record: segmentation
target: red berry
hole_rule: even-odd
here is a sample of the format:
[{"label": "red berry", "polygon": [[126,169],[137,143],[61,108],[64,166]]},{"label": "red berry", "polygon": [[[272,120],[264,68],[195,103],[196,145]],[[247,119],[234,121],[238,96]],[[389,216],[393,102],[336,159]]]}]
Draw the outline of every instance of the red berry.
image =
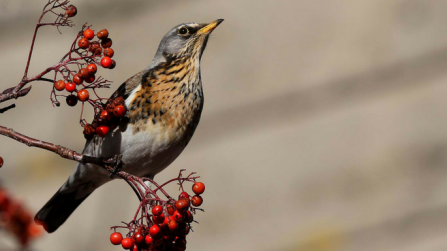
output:
[{"label": "red berry", "polygon": [[102,126],[98,126],[96,129],[96,132],[98,136],[103,137],[104,137],[108,134],[109,130],[109,127],[105,125],[100,125]]},{"label": "red berry", "polygon": [[163,213],[163,209],[160,205],[156,205],[158,206],[153,207],[152,210],[153,215],[158,216],[159,216]]},{"label": "red berry", "polygon": [[203,200],[201,196],[200,195],[196,195],[192,197],[191,201],[193,206],[197,207],[201,205],[203,202]]},{"label": "red berry", "polygon": [[185,217],[185,221],[189,223],[191,223],[193,220],[193,216],[191,212],[190,211],[186,211]]},{"label": "red berry", "polygon": [[168,216],[167,218],[166,216],[163,222],[163,225],[168,225],[171,220],[175,220],[176,219],[172,218],[172,216]]},{"label": "red berry", "polygon": [[78,71],[78,74],[81,78],[86,79],[84,78],[88,77],[89,73],[87,69],[86,68],[82,68]]},{"label": "red berry", "polygon": [[101,54],[102,50],[102,49],[98,42],[94,41],[90,43],[90,47],[88,48],[88,52],[89,51],[95,55],[97,54]]},{"label": "red berry", "polygon": [[113,110],[113,112],[114,116],[119,118],[124,116],[126,112],[126,108],[122,105],[120,105],[116,106]]},{"label": "red berry", "polygon": [[108,38],[108,36],[109,34],[107,29],[104,29],[100,31],[97,33],[98,38],[100,39],[104,39]]},{"label": "red berry", "polygon": [[194,184],[192,188],[193,192],[198,195],[203,193],[205,190],[205,185],[201,182],[198,182],[194,183]]},{"label": "red berry", "polygon": [[112,102],[114,106],[117,106],[122,105],[126,102],[125,101],[123,97],[118,97],[114,99],[113,102]]},{"label": "red berry", "polygon": [[154,214],[153,218],[154,222],[158,224],[162,224],[163,223],[165,219],[165,215],[163,213],[159,216],[155,216]]},{"label": "red berry", "polygon": [[154,224],[150,229],[149,232],[152,237],[154,237],[158,235],[160,231],[160,227],[158,225]]},{"label": "red berry", "polygon": [[77,13],[77,8],[73,5],[71,5],[67,7],[66,11],[66,15],[69,17],[74,17]]},{"label": "red berry", "polygon": [[93,83],[95,79],[95,75],[89,74],[85,79],[86,82],[89,83]]},{"label": "red berry", "polygon": [[175,220],[178,221],[182,221],[184,217],[184,214],[180,212],[177,210],[173,213],[175,214],[173,215]]},{"label": "red berry", "polygon": [[178,199],[187,198],[189,198],[189,194],[185,192],[183,192],[179,195]]},{"label": "red berry", "polygon": [[144,241],[144,237],[141,233],[137,232],[136,232],[133,237],[133,240],[134,238],[136,244],[139,244],[143,242]]},{"label": "red berry", "polygon": [[81,48],[85,49],[89,48],[90,44],[88,40],[89,39],[83,38],[78,41],[78,46]]},{"label": "red berry", "polygon": [[75,106],[77,104],[78,100],[76,96],[74,95],[69,95],[68,97],[67,95],[66,101],[67,105],[71,106]]},{"label": "red berry", "polygon": [[0,158],[0,167],[2,167],[4,162],[3,158],[1,156]]},{"label": "red berry", "polygon": [[72,92],[76,89],[76,85],[74,83],[70,82],[68,82],[67,84],[66,82],[65,88],[68,92]]},{"label": "red berry", "polygon": [[110,67],[108,68],[110,69],[114,69],[116,67],[116,63],[115,60],[112,60],[112,63]]},{"label": "red berry", "polygon": [[96,64],[92,64],[94,63],[90,64],[87,66],[88,73],[92,75],[93,75],[97,72],[97,68]]},{"label": "red berry", "polygon": [[110,237],[110,240],[113,245],[117,245],[121,244],[121,243],[123,239],[123,237],[121,233],[117,232],[113,233],[112,233]]},{"label": "red berry", "polygon": [[124,249],[131,249],[133,247],[133,243],[134,244],[132,239],[130,238],[126,238],[122,240],[121,244]]},{"label": "red berry", "polygon": [[84,132],[84,137],[87,139],[91,139],[96,132],[95,128],[90,124],[86,123],[88,124],[85,124],[83,134]]},{"label": "red berry", "polygon": [[110,48],[112,45],[112,40],[110,38],[106,38],[106,39],[101,40],[101,46],[104,48]]},{"label": "red berry", "polygon": [[107,110],[103,110],[100,115],[100,118],[106,121],[110,121],[112,118],[112,114],[110,114]]},{"label": "red berry", "polygon": [[88,39],[89,40],[93,39],[95,35],[93,30],[89,29],[86,29],[83,33],[84,37]]},{"label": "red berry", "polygon": [[167,211],[169,215],[173,215],[175,211],[174,205],[173,207],[171,204],[168,204],[167,207]]},{"label": "red berry", "polygon": [[103,57],[101,61],[101,65],[105,68],[107,68],[111,67],[112,63],[112,59],[110,57],[104,56],[106,57]]},{"label": "red berry", "polygon": [[111,48],[107,48],[105,49],[104,50],[104,56],[108,56],[108,57],[112,58],[114,54],[114,50]]},{"label": "red berry", "polygon": [[83,79],[77,74],[75,74],[73,78],[73,81],[74,83],[79,85],[83,83]]},{"label": "red berry", "polygon": [[131,249],[133,251],[139,251],[139,249],[137,243],[136,245],[135,243]]},{"label": "red berry", "polygon": [[78,100],[82,102],[84,102],[88,100],[89,98],[89,93],[86,89],[82,89],[78,91],[77,96]]},{"label": "red berry", "polygon": [[148,235],[145,237],[145,241],[147,245],[148,244],[149,245],[153,243],[153,240],[152,236]]},{"label": "red berry", "polygon": [[188,208],[189,205],[187,204],[185,199],[181,199],[176,202],[175,206],[178,211],[182,211]]},{"label": "red berry", "polygon": [[171,231],[173,231],[177,230],[178,226],[178,224],[175,220],[171,220],[171,222],[170,220],[168,226]]},{"label": "red berry", "polygon": [[65,89],[66,83],[62,80],[60,80],[54,83],[54,87],[57,91],[61,91]]}]

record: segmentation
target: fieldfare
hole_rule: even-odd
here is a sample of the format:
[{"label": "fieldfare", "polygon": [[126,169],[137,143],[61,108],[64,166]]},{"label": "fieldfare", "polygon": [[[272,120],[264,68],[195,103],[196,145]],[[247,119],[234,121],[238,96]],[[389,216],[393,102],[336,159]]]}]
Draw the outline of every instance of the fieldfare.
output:
[{"label": "fieldfare", "polygon": [[[163,38],[153,60],[148,67],[125,81],[113,94],[111,98],[123,97],[128,110],[119,127],[104,138],[96,136],[86,142],[83,154],[98,157],[110,158],[118,154],[122,154],[122,160],[125,165],[123,170],[134,175],[153,179],[156,174],[160,172],[173,162],[184,149],[192,137],[200,119],[204,100],[200,70],[200,60],[207,43],[210,34],[224,19],[219,19],[208,24],[186,23],[177,26],[170,30]],[[65,183],[37,214],[35,220],[43,226],[50,233],[58,229],[81,203],[97,188],[111,180],[107,171],[101,167],[91,164],[78,164],[74,171]]]}]

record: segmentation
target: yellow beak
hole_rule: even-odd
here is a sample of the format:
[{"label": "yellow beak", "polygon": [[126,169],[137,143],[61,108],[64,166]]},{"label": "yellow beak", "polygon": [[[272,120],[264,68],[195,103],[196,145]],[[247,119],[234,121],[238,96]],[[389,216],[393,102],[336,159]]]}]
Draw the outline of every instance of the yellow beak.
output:
[{"label": "yellow beak", "polygon": [[210,23],[204,27],[200,29],[197,33],[200,34],[204,34],[209,33],[215,29],[220,23],[224,21],[224,19],[219,19],[217,20],[216,20]]}]

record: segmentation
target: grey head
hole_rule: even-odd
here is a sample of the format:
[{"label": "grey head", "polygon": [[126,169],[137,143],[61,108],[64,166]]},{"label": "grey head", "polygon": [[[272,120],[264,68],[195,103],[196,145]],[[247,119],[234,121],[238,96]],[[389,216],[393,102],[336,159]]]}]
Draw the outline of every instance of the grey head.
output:
[{"label": "grey head", "polygon": [[222,18],[209,23],[184,23],[176,26],[169,31],[162,39],[153,60],[147,69],[148,70],[153,68],[162,62],[166,62],[172,58],[189,57],[197,58],[195,59],[199,61],[205,48],[210,34],[220,23],[224,21]]}]

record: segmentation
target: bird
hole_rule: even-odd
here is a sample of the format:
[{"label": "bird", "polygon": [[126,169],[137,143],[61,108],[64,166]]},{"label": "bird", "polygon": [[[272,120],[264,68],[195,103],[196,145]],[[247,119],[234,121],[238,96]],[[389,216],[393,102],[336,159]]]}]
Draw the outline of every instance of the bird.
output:
[{"label": "bird", "polygon": [[[209,23],[183,23],[172,28],[162,39],[154,57],[148,67],[129,78],[112,94],[110,101],[121,96],[124,100],[127,111],[118,128],[109,133],[103,138],[96,136],[86,142],[83,153],[89,156],[109,158],[121,154],[124,165],[122,170],[133,175],[153,179],[155,175],[163,170],[173,162],[185,148],[191,139],[199,123],[204,103],[200,65],[201,58],[211,33],[224,19],[218,19]],[[35,222],[43,226],[48,233],[56,231],[85,199],[95,190],[112,179],[104,168],[93,164],[86,164],[78,163],[74,171],[51,199],[38,212],[35,217]]]}]

